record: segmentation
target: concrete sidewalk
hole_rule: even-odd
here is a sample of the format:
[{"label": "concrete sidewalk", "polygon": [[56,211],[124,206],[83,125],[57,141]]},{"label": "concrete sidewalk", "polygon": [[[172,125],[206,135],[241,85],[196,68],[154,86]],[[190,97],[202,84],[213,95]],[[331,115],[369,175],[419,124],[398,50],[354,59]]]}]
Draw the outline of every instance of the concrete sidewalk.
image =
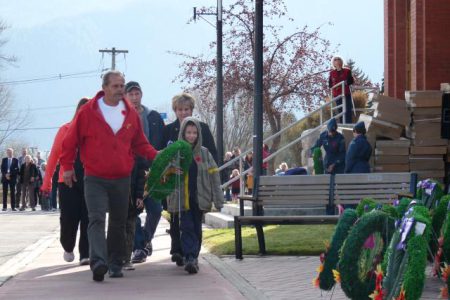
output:
[{"label": "concrete sidewalk", "polygon": [[[269,299],[347,299],[338,285],[332,292],[323,292],[313,287],[312,280],[315,276],[319,261],[318,257],[270,256],[245,256],[244,260],[237,260],[233,257],[219,257],[203,252],[199,260],[200,272],[196,275],[188,275],[182,267],[178,267],[170,261],[170,236],[165,232],[168,227],[167,221],[162,219],[153,243],[154,253],[145,264],[136,264],[136,271],[124,271],[125,278],[113,279],[106,276],[103,283],[92,282],[92,274],[88,266],[80,266],[76,263],[66,263],[62,257],[63,251],[58,240],[58,231],[51,233],[30,245],[12,259],[0,266],[0,277],[3,275],[1,271],[15,269],[20,272],[0,287],[0,299],[97,299],[125,299],[130,296],[134,299],[181,299],[185,300],[196,299],[238,299],[262,300]],[[443,286],[443,281],[432,277],[430,268],[428,268],[425,288],[421,299],[439,299],[439,289]],[[41,221],[40,216],[29,215],[31,224],[31,218]],[[47,228],[52,228],[50,220]],[[56,222],[56,218],[47,216]],[[78,257],[76,252],[76,262]]]},{"label": "concrete sidewalk", "polygon": [[170,261],[169,251],[170,247],[170,236],[164,232],[169,224],[162,219],[154,241],[154,253],[147,262],[142,264],[136,264],[136,271],[124,271],[124,278],[112,279],[106,275],[104,282],[99,283],[92,281],[92,274],[88,266],[80,266],[76,263],[66,263],[62,257],[62,249],[55,234],[51,246],[32,262],[27,265],[22,271],[0,287],[0,299],[86,299],[159,299],[245,299],[241,293],[204,259],[199,259],[200,272],[195,275],[189,275],[182,267],[178,267]]}]

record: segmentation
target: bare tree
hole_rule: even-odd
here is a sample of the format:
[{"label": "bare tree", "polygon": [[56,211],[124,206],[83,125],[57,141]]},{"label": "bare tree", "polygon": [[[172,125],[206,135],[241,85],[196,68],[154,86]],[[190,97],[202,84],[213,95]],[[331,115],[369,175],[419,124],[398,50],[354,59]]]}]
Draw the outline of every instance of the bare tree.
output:
[{"label": "bare tree", "polygon": [[[15,109],[13,109],[12,104],[12,97],[11,90],[6,86],[2,84],[0,79],[0,146],[15,132],[20,128],[28,124],[29,123],[28,112]],[[0,21],[0,70],[4,69],[8,65],[13,64],[17,59],[13,56],[5,54],[1,51],[3,47],[8,41],[6,38],[3,38],[4,32],[9,28],[4,22]]]}]

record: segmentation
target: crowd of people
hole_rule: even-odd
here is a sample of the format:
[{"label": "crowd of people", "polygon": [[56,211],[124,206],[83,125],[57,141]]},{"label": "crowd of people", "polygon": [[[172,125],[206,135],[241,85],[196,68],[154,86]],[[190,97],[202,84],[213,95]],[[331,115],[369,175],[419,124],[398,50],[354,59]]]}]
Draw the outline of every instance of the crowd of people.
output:
[{"label": "crowd of people", "polygon": [[[56,187],[60,205],[60,240],[63,250],[63,259],[68,262],[76,260],[74,250],[78,236],[79,265],[90,265],[93,281],[103,281],[106,273],[112,278],[123,277],[123,270],[135,270],[134,264],[144,262],[152,252],[152,242],[163,208],[170,212],[171,260],[190,274],[199,272],[198,260],[202,239],[201,223],[204,213],[212,209],[212,202],[217,210],[222,207],[224,198],[220,185],[220,178],[217,166],[217,152],[209,126],[192,117],[196,101],[190,94],[184,93],[174,96],[172,100],[172,107],[176,117],[175,121],[166,125],[158,112],[142,105],[143,90],[137,81],[126,82],[123,74],[117,71],[109,71],[103,75],[102,89],[92,98],[82,98],[79,102],[73,119],[60,127],[55,137],[46,166],[38,157],[35,162],[25,153],[23,158],[15,159],[11,148],[7,152],[7,157],[2,162],[2,180],[4,188],[13,190],[10,196],[13,210],[16,206],[16,195],[10,183],[19,184],[22,191],[38,191],[42,198],[52,198]],[[145,192],[146,175],[157,153],[178,140],[184,140],[192,146],[193,158],[187,174],[177,173],[185,179],[165,201],[161,202],[148,196]],[[22,205],[21,209],[29,205],[33,211],[36,206],[33,196],[29,196],[29,204]],[[145,223],[141,224],[140,214],[146,210]],[[106,217],[108,212],[108,226],[105,233]],[[8,191],[3,194],[6,205]],[[180,194],[184,205],[179,205]]]},{"label": "crowd of people", "polygon": [[45,160],[41,158],[40,152],[37,152],[35,157],[28,153],[28,149],[23,147],[21,156],[15,158],[13,148],[8,148],[6,151],[6,157],[2,158],[1,169],[1,177],[3,192],[3,206],[2,211],[7,211],[8,203],[8,194],[10,206],[12,211],[24,211],[28,208],[35,212],[37,204],[41,206],[42,210],[56,210],[56,199],[52,200],[51,195],[44,195],[40,190],[44,177],[48,176],[47,167]]}]

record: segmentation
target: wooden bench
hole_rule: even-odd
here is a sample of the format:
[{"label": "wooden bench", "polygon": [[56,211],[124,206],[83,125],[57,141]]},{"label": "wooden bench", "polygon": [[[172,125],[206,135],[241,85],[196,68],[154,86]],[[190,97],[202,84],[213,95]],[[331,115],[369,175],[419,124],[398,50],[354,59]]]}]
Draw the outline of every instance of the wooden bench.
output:
[{"label": "wooden bench", "polygon": [[[259,184],[255,188],[256,197],[252,196],[245,196],[240,198],[240,216],[234,216],[235,238],[235,257],[242,260],[242,225],[255,225],[260,253],[265,255],[266,251],[263,226],[284,224],[289,225],[298,224],[303,225],[326,224],[337,224],[339,217],[335,213],[337,204],[358,204],[361,199],[369,197],[384,203],[391,202],[400,193],[410,192],[415,195],[417,175],[408,173],[374,173],[370,174],[348,174],[307,176],[303,175],[293,176],[261,176]],[[264,209],[275,208],[287,208],[310,207],[319,206],[326,207],[328,216],[268,216],[264,215]],[[244,200],[252,201],[253,216],[244,216]]]},{"label": "wooden bench", "polygon": [[414,174],[406,173],[372,173],[368,174],[338,174],[334,176],[334,205],[358,204],[361,199],[366,198],[372,198],[378,202],[383,203],[391,203],[398,198],[397,195],[415,191],[417,180]]}]

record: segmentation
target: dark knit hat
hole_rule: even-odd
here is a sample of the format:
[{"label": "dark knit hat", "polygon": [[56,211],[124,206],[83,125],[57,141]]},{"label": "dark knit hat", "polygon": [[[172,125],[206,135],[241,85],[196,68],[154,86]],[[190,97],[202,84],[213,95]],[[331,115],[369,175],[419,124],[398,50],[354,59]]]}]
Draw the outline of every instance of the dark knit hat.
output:
[{"label": "dark knit hat", "polygon": [[327,130],[331,132],[335,132],[337,129],[337,124],[336,119],[332,118],[327,124]]},{"label": "dark knit hat", "polygon": [[363,121],[359,121],[361,122],[356,123],[353,129],[353,131],[359,134],[366,134],[366,132],[365,123]]},{"label": "dark knit hat", "polygon": [[131,91],[131,90],[135,88],[142,92],[141,88],[138,82],[134,81],[132,81],[128,82],[125,86],[125,92],[127,93]]}]

